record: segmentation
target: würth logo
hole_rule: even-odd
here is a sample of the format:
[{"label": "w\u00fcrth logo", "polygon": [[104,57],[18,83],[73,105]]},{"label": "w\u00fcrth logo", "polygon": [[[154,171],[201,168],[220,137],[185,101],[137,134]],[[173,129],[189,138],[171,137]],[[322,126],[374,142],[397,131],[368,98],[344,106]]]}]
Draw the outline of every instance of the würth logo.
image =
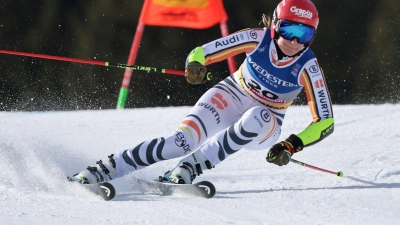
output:
[{"label": "w\u00fcrth logo", "polygon": [[217,108],[222,110],[226,108],[228,105],[227,101],[225,100],[221,94],[218,93],[216,94],[212,97],[211,102],[215,105],[216,105]]}]

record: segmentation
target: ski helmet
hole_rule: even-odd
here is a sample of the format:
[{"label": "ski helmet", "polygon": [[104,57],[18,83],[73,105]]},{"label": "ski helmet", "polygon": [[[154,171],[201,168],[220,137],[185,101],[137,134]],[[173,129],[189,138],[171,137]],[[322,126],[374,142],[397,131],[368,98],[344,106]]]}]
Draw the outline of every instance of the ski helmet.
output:
[{"label": "ski helmet", "polygon": [[271,38],[275,39],[279,37],[279,20],[285,20],[313,27],[316,31],[319,21],[318,11],[313,3],[309,0],[282,0],[278,5],[274,11],[271,26]]}]

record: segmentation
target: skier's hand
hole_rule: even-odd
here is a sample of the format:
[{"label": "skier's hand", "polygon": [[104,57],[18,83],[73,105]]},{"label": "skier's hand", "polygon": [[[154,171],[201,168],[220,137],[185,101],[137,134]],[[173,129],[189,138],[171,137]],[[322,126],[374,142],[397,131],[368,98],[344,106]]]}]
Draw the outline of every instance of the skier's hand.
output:
[{"label": "skier's hand", "polygon": [[293,154],[302,150],[303,148],[303,144],[301,139],[296,136],[296,135],[292,134],[284,141],[282,141],[272,146],[269,151],[266,158],[267,162],[276,164],[276,165],[280,166],[287,165],[289,162]]},{"label": "skier's hand", "polygon": [[293,153],[293,147],[290,143],[286,141],[282,141],[272,146],[269,151],[266,158],[267,162],[272,163],[273,163],[280,166],[287,165],[289,162]]},{"label": "skier's hand", "polygon": [[211,79],[211,73],[207,71],[207,69],[205,66],[198,62],[192,62],[188,63],[185,69],[185,76],[188,83],[193,84],[203,84],[207,81]]}]

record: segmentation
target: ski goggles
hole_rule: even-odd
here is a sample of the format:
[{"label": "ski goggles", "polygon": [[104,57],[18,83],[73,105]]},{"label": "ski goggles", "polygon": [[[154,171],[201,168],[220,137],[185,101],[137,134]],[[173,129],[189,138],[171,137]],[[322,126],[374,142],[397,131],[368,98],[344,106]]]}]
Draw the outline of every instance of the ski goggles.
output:
[{"label": "ski goggles", "polygon": [[306,25],[293,22],[286,20],[280,20],[278,24],[278,28],[277,30],[279,35],[285,39],[288,40],[292,40],[297,39],[297,42],[301,44],[309,44],[313,39],[316,33],[316,29],[313,27]]}]

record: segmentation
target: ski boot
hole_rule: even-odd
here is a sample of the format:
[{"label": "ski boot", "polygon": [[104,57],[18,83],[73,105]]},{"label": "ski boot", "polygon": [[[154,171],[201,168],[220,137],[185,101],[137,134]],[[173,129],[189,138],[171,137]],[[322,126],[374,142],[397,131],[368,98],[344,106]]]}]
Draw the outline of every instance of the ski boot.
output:
[{"label": "ski boot", "polygon": [[198,176],[204,172],[202,171],[213,168],[209,160],[207,160],[201,151],[197,151],[192,154],[184,158],[179,162],[178,166],[171,171],[167,171],[164,176],[160,176],[156,181],[165,182],[170,182],[180,184],[192,184],[193,180]]},{"label": "ski boot", "polygon": [[109,161],[104,163],[103,164],[102,160],[97,161],[95,165],[87,167],[87,169],[79,173],[74,175],[71,177],[67,177],[68,180],[72,182],[78,182],[84,184],[90,184],[104,182],[109,181],[116,178],[117,177],[115,168],[116,166],[115,162],[113,158],[113,154],[109,156],[108,155]]}]

